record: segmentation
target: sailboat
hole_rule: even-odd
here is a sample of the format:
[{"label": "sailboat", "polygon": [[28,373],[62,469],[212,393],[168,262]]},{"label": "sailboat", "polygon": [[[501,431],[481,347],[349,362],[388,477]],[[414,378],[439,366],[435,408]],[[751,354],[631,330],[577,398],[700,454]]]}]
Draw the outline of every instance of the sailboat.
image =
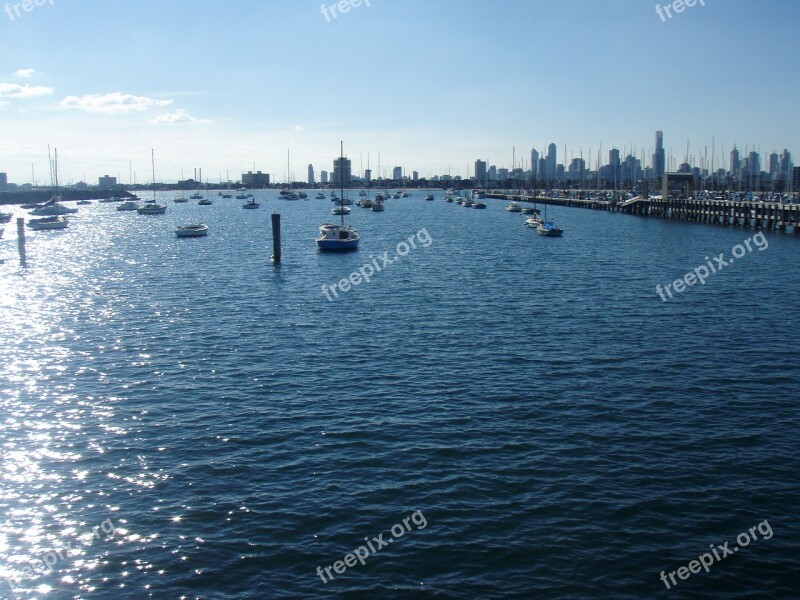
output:
[{"label": "sailboat", "polygon": [[[66,214],[61,210],[72,212],[78,212],[74,209],[68,209],[60,205],[57,201],[60,199],[58,181],[58,173],[57,148],[55,154],[55,162],[51,164],[51,173],[53,177],[55,188],[54,196],[48,203],[39,208],[32,211],[32,214],[39,215],[48,215],[41,218],[28,220],[28,227],[35,230],[49,230],[66,229],[68,225],[66,217],[60,215]],[[50,212],[37,212],[47,208],[51,209]],[[8,220],[4,219],[3,222],[9,221],[12,215],[8,215]]]},{"label": "sailboat", "polygon": [[211,205],[214,203],[213,202],[209,196],[209,185],[207,180],[206,183],[206,196],[202,199],[198,201],[198,205],[202,205],[204,206]]},{"label": "sailboat", "polygon": [[[319,227],[319,235],[316,240],[319,249],[323,251],[347,251],[357,249],[360,239],[359,233],[353,227],[345,226],[344,219],[344,213],[342,211],[340,224],[325,223]],[[344,209],[344,174],[340,175],[341,193],[340,208]],[[343,163],[344,156],[343,153],[343,142],[340,142],[340,157]]]},{"label": "sailboat", "polygon": [[563,233],[563,229],[556,227],[552,221],[547,221],[547,206],[545,203],[545,215],[544,220],[539,223],[537,228],[537,232],[540,236],[551,237],[560,237]]},{"label": "sailboat", "polygon": [[163,214],[166,212],[167,206],[158,204],[156,201],[156,186],[155,179],[154,156],[153,148],[151,151],[151,160],[153,180],[153,199],[147,202],[142,206],[136,209],[139,214]]},{"label": "sailboat", "polygon": [[226,171],[226,175],[227,183],[226,191],[221,194],[222,198],[230,198],[232,197],[231,188],[231,184],[228,171]]},{"label": "sailboat", "polygon": [[[53,197],[43,205],[39,206],[31,211],[31,215],[42,216],[56,216],[60,215],[73,214],[79,211],[73,208],[68,208],[60,203],[61,199],[57,176],[58,164],[57,149],[55,149],[55,160],[51,164],[51,174],[54,173],[53,181],[54,179],[55,188]],[[49,146],[48,148],[48,157],[49,155]]]}]

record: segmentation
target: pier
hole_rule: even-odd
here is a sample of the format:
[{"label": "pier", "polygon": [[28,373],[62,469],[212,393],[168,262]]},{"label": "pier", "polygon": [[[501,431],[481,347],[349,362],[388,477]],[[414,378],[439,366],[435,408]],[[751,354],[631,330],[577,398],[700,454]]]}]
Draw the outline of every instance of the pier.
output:
[{"label": "pier", "polygon": [[487,192],[487,198],[609,211],[641,216],[680,221],[785,232],[789,226],[794,233],[800,234],[800,203],[785,204],[774,201],[738,201],[714,199],[677,198],[661,196],[649,197],[639,196],[625,200],[617,201],[599,200],[590,198],[546,196],[530,193],[511,193],[496,190]]}]

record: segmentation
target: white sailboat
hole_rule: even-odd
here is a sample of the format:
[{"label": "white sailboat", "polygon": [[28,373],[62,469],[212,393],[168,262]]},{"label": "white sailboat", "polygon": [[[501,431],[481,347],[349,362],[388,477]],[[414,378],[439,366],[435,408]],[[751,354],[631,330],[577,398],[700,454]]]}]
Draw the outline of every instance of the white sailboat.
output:
[{"label": "white sailboat", "polygon": [[59,191],[58,176],[58,156],[56,147],[54,160],[51,164],[51,172],[53,175],[53,180],[55,189],[53,197],[48,201],[42,205],[32,210],[31,214],[37,216],[57,216],[77,213],[78,209],[69,208],[61,204],[61,196]]},{"label": "white sailboat", "polygon": [[[318,248],[323,251],[347,251],[357,249],[360,239],[359,233],[353,227],[345,226],[344,219],[344,212],[345,206],[341,200],[339,208],[342,208],[340,224],[325,223],[319,227],[319,234],[316,240]],[[342,173],[340,179],[342,200],[344,200],[344,177]],[[343,143],[340,141],[340,157],[343,163]]]},{"label": "white sailboat", "polygon": [[151,149],[151,161],[153,180],[153,198],[151,201],[147,201],[144,205],[136,209],[139,214],[153,215],[156,214],[164,214],[167,209],[167,205],[161,205],[156,202],[156,185],[155,180],[154,157],[153,149]]}]

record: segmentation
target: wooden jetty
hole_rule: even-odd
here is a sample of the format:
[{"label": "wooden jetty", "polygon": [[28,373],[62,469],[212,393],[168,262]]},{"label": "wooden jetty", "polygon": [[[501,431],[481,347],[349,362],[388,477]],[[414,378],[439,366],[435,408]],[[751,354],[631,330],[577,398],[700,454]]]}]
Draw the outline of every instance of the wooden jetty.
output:
[{"label": "wooden jetty", "polygon": [[680,221],[785,232],[789,226],[794,233],[800,234],[800,203],[787,204],[773,201],[739,201],[712,199],[677,198],[664,196],[644,197],[640,196],[620,201],[609,201],[577,197],[552,197],[522,193],[510,193],[496,190],[487,192],[487,197],[500,199],[619,212],[634,215]]}]

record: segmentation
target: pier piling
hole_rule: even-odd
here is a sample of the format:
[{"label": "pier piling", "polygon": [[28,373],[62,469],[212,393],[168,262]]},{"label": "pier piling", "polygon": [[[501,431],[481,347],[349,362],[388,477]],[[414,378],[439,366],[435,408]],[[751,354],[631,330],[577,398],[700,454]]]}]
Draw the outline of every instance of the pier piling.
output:
[{"label": "pier piling", "polygon": [[20,217],[17,220],[17,232],[18,246],[20,261],[21,266],[26,266],[26,250],[25,243],[26,245],[25,234],[25,223],[24,218]]},{"label": "pier piling", "polygon": [[273,253],[270,260],[274,263],[279,263],[281,259],[281,249],[280,226],[280,214],[273,212],[271,216],[271,220],[273,239]]}]

